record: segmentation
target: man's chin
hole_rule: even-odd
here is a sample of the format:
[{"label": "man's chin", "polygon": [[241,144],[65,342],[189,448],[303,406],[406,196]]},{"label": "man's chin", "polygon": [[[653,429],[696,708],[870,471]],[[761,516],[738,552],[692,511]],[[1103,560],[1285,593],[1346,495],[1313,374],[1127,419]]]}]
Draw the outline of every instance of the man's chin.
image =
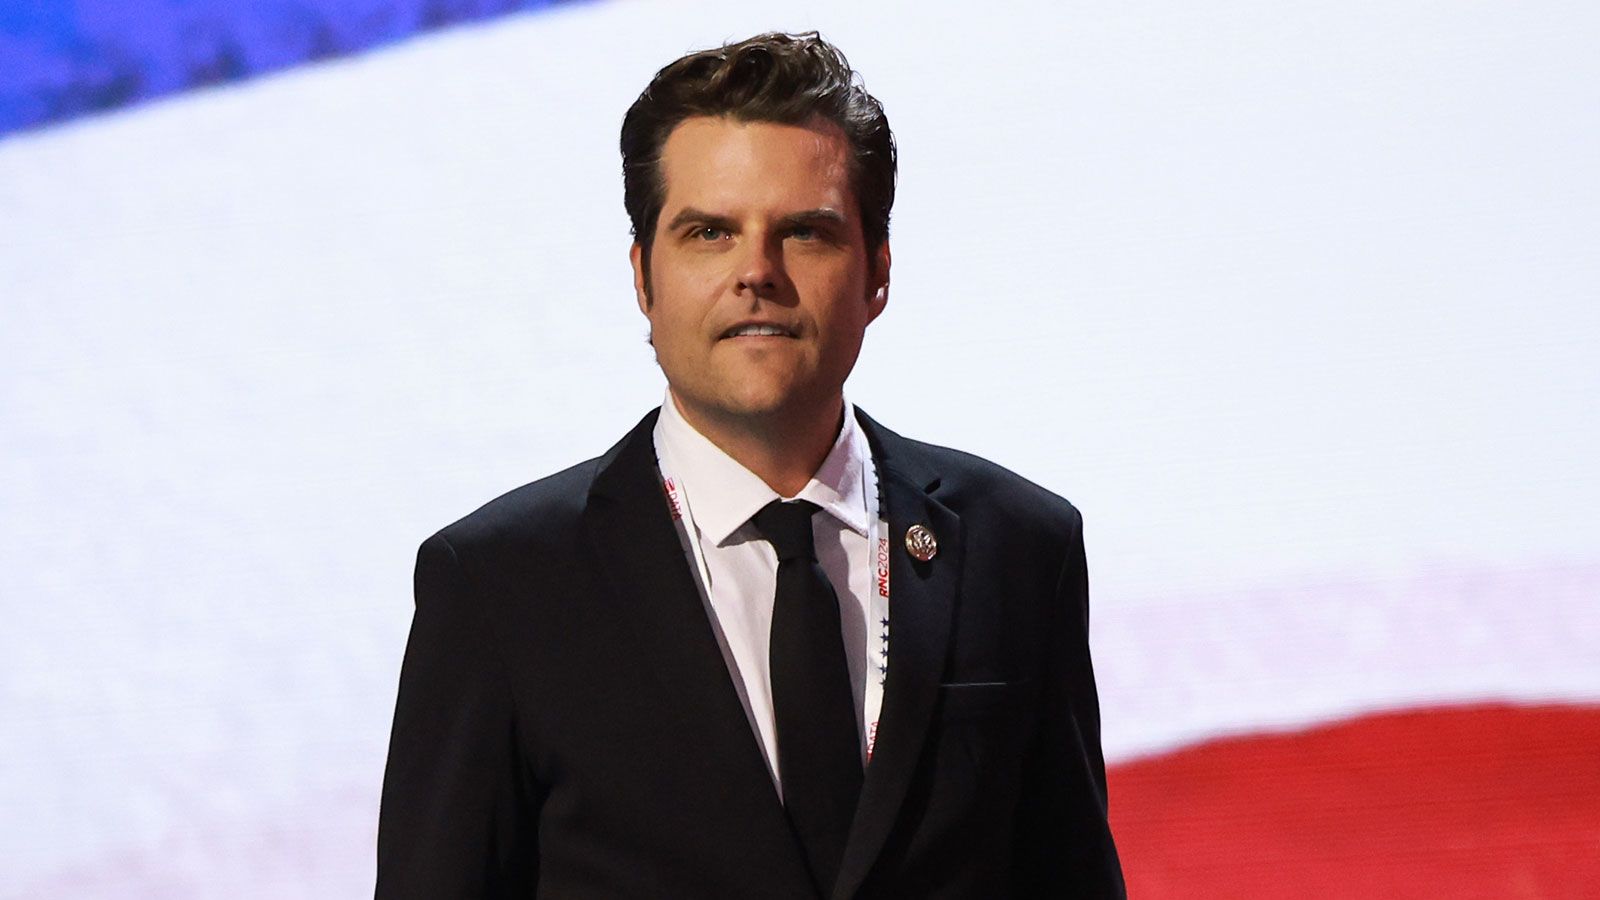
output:
[{"label": "man's chin", "polygon": [[682,392],[674,390],[680,411],[691,417],[696,413],[729,424],[744,422],[754,425],[764,425],[773,421],[789,419],[810,407],[804,393],[775,385],[762,386],[746,384],[739,389],[701,400],[687,396]]}]

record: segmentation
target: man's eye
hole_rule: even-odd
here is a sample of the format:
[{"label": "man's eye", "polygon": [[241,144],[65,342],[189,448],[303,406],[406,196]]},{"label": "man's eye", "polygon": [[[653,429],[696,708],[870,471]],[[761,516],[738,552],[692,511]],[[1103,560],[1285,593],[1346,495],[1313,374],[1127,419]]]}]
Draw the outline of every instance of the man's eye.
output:
[{"label": "man's eye", "polygon": [[809,226],[796,226],[790,230],[790,236],[803,241],[808,241],[816,239],[819,235],[815,229]]},{"label": "man's eye", "polygon": [[696,239],[706,241],[716,241],[724,239],[727,235],[727,230],[713,226],[704,226],[694,230],[693,235]]}]

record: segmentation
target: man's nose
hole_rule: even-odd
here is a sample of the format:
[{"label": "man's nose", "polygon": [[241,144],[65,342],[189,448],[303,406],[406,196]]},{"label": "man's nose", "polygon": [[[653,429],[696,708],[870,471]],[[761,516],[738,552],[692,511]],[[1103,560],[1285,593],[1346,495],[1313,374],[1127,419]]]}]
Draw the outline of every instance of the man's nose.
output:
[{"label": "man's nose", "polygon": [[778,291],[785,277],[784,273],[781,242],[763,237],[744,242],[737,270],[737,291],[753,293],[758,296],[770,296]]}]

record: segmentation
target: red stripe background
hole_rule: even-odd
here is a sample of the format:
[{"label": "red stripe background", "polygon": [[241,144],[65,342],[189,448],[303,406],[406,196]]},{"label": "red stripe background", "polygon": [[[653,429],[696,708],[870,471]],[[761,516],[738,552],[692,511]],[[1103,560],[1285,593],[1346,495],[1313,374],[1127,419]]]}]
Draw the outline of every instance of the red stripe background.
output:
[{"label": "red stripe background", "polygon": [[1112,820],[1132,897],[1141,900],[1378,898],[1428,900],[1443,898],[1529,898],[1559,900],[1600,897],[1600,707],[1479,705],[1375,714],[1294,733],[1232,737],[1114,766],[1109,771]]}]

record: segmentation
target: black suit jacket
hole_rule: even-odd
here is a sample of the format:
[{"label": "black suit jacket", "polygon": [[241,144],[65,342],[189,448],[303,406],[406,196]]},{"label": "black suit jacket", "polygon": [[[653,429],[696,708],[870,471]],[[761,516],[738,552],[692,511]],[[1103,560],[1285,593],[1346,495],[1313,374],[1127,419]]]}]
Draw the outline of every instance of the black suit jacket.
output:
[{"label": "black suit jacket", "polygon": [[[402,671],[380,812],[377,895],[382,898],[530,897],[817,898],[758,743],[732,683],[668,512],[655,463],[651,413],[606,455],[511,492],[439,532],[421,545],[416,570],[416,610]],[[861,415],[878,470],[891,543],[890,659],[878,735],[833,898],[1121,897],[1123,880],[1108,827],[1097,701],[1087,642],[1087,585],[1079,514],[1068,502],[980,458],[902,438]],[[897,540],[919,522],[937,535],[938,555],[919,563]]]}]

